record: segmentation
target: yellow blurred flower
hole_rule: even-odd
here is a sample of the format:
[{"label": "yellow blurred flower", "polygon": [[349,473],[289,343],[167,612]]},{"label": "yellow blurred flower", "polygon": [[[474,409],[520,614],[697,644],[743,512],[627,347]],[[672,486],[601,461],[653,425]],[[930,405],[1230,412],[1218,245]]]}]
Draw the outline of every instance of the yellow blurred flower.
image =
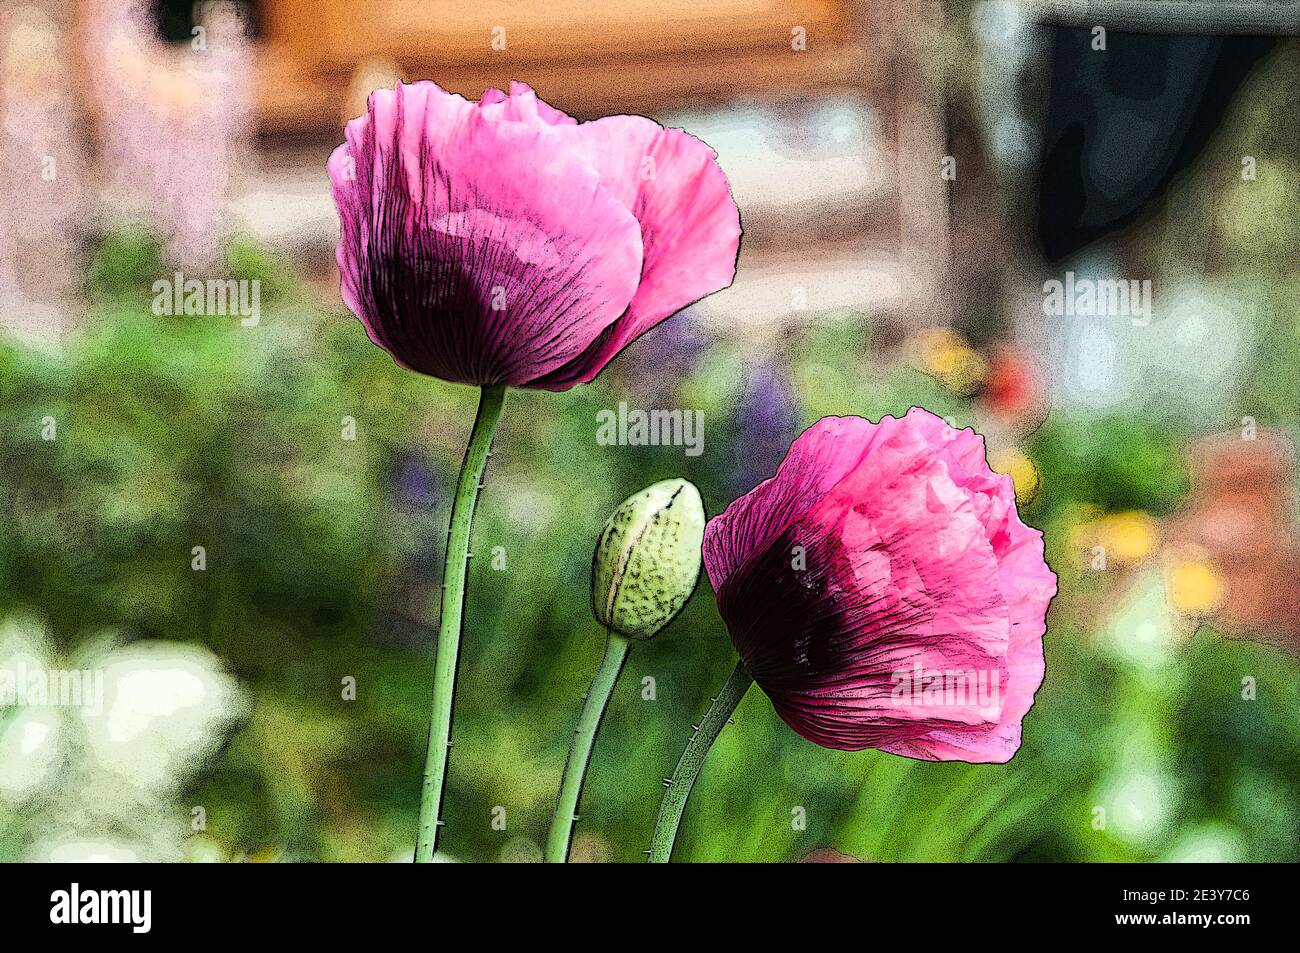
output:
[{"label": "yellow blurred flower", "polygon": [[992,455],[990,465],[994,471],[1010,476],[1014,485],[1017,503],[1026,504],[1033,499],[1039,488],[1039,473],[1033,461],[1019,449],[1002,450]]},{"label": "yellow blurred flower", "polygon": [[1212,614],[1222,606],[1225,598],[1225,586],[1221,573],[1207,560],[1202,558],[1177,556],[1171,559],[1166,569],[1166,583],[1169,602],[1176,612],[1188,616],[1203,616]]},{"label": "yellow blurred flower", "polygon": [[1113,560],[1123,565],[1132,565],[1145,559],[1154,550],[1158,536],[1156,520],[1147,512],[1134,510],[1110,515],[1098,521],[1106,547]]},{"label": "yellow blurred flower", "polygon": [[1128,567],[1141,562],[1151,555],[1158,541],[1158,523],[1150,514],[1138,509],[1103,516],[1075,525],[1071,530],[1071,546],[1077,551],[1092,552],[1099,547],[1105,558],[1107,566]]},{"label": "yellow blurred flower", "polygon": [[983,382],[988,370],[986,360],[968,345],[962,337],[952,330],[944,328],[932,328],[918,332],[911,342],[912,360],[919,370],[935,379],[943,386],[960,396],[968,396],[974,393]]}]

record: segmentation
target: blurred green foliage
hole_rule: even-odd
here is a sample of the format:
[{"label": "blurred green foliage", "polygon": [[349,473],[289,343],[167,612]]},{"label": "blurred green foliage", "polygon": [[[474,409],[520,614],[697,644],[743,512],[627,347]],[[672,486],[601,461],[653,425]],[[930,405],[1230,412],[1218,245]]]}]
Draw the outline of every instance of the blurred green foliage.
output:
[{"label": "blurred green foliage", "polygon": [[[208,837],[231,855],[272,846],[289,857],[384,861],[412,850],[448,501],[473,413],[474,392],[399,370],[351,318],[323,310],[280,264],[246,243],[231,250],[233,276],[263,280],[263,321],[247,329],[234,318],[152,316],[150,283],[166,271],[149,241],[128,234],[104,243],[89,274],[94,318],[61,354],[5,342],[0,349],[0,609],[39,612],[65,647],[102,628],[209,645],[249,689],[250,714],[185,802],[207,807]],[[1099,584],[1064,563],[1047,639],[1047,679],[1025,724],[1025,747],[1009,765],[924,764],[874,752],[826,752],[792,734],[753,690],[720,740],[688,809],[676,856],[683,860],[790,860],[827,846],[867,859],[1161,859],[1177,849],[1237,859],[1296,860],[1299,797],[1296,664],[1282,652],[1201,632],[1153,672],[1108,649],[1090,604],[1073,596]],[[647,337],[594,384],[563,394],[510,392],[476,521],[447,804],[445,851],[456,859],[528,858],[542,841],[581,696],[601,654],[601,636],[588,607],[591,546],[616,503],[655,480],[682,475],[700,486],[708,513],[718,513],[736,494],[736,420],[751,362],[739,344],[721,342],[656,377],[627,370]],[[577,828],[576,857],[636,861],[647,844],[664,777],[735,658],[704,581],[682,615],[657,640],[635,647],[601,730]],[[1132,416],[1053,418],[1029,442],[1044,488],[1025,515],[1041,525],[1061,523],[1078,503],[1170,513],[1185,493],[1180,435]],[[791,337],[779,371],[793,383],[793,420],[803,427],[826,413],[901,414],[915,403],[971,424],[971,406],[899,363],[867,365],[871,344],[859,319],[829,315]],[[594,440],[598,410],[628,404],[702,408],[711,445],[696,459],[672,447],[599,447]],[[1159,830],[1095,829],[1095,809],[1120,810],[1152,777],[1170,810]],[[1239,699],[1242,675],[1259,678],[1258,700]],[[191,569],[193,547],[206,547],[206,570]],[[343,679],[356,678],[357,700],[343,700]],[[492,827],[494,807],[506,808],[506,830]],[[20,817],[5,844],[22,850]],[[41,439],[51,419],[58,439]]]}]

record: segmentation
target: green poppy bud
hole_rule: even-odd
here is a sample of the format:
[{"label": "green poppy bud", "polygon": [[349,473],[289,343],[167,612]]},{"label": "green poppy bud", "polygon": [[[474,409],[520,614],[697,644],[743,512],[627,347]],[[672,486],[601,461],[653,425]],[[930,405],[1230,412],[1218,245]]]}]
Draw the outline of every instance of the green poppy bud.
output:
[{"label": "green poppy bud", "polygon": [[690,481],[672,478],[655,484],[626,499],[613,513],[599,537],[593,557],[593,609],[599,622],[616,632],[633,639],[649,639],[667,625],[683,607],[693,591],[699,576],[705,516],[700,493]]}]

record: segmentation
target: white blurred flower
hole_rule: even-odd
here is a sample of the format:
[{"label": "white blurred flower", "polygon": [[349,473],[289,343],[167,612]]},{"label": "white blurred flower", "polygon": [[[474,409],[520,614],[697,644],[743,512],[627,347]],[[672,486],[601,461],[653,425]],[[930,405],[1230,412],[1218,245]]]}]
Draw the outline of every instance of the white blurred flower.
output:
[{"label": "white blurred flower", "polygon": [[130,845],[104,840],[84,840],[72,839],[64,841],[48,841],[39,843],[29,855],[29,861],[57,863],[136,863],[142,859]]},{"label": "white blurred flower", "polygon": [[1159,569],[1151,569],[1137,576],[1128,590],[1120,598],[1103,631],[1107,637],[1106,645],[1114,654],[1141,669],[1161,670],[1172,660],[1174,651],[1185,637],[1181,621],[1170,609],[1164,575]]},{"label": "white blurred flower", "polygon": [[1169,812],[1164,781],[1160,775],[1151,772],[1135,771],[1118,779],[1113,796],[1112,823],[1115,830],[1127,839],[1142,841],[1154,836],[1165,826]]},{"label": "white blurred flower", "polygon": [[19,804],[34,796],[53,779],[61,763],[62,718],[58,712],[51,709],[23,708],[8,716],[0,716],[0,800],[12,804]]},{"label": "white blurred flower", "polygon": [[111,637],[94,640],[73,659],[59,660],[40,623],[28,617],[13,616],[0,622],[0,670],[84,674],[96,688],[81,704],[7,704],[0,708],[0,800],[17,810],[31,844],[29,855],[36,860],[175,860],[183,856],[190,809],[175,800],[214,757],[247,708],[245,695],[214,654],[200,646],[154,640],[123,644]]},{"label": "white blurred flower", "polygon": [[1243,845],[1241,834],[1235,829],[1213,824],[1205,824],[1185,833],[1164,856],[1160,858],[1160,862],[1185,863],[1236,863],[1242,860]]},{"label": "white blurred flower", "polygon": [[230,726],[242,709],[241,696],[233,679],[221,671],[213,654],[197,646],[152,642],[138,643],[110,652],[102,661],[105,685],[104,711],[98,715],[87,709],[79,712],[93,759],[103,768],[136,786],[164,793],[174,791],[189,781],[197,768],[216,751]]}]

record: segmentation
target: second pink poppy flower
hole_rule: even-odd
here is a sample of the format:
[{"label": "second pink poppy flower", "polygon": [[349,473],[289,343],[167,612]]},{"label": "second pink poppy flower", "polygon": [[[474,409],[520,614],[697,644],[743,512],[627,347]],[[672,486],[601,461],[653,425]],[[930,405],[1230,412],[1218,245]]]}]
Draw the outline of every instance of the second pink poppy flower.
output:
[{"label": "second pink poppy flower", "polygon": [[704,562],[725,622],[744,668],[795,732],[825,747],[849,750],[871,748],[922,760],[1008,761],[1020,746],[1022,722],[1043,679],[1045,615],[1057,581],[1044,560],[1042,534],[1020,521],[1010,477],[990,471],[982,438],[970,430],[956,430],[934,415],[915,407],[902,419],[823,418],[795,441],[777,473],[709,522],[704,535]]}]

